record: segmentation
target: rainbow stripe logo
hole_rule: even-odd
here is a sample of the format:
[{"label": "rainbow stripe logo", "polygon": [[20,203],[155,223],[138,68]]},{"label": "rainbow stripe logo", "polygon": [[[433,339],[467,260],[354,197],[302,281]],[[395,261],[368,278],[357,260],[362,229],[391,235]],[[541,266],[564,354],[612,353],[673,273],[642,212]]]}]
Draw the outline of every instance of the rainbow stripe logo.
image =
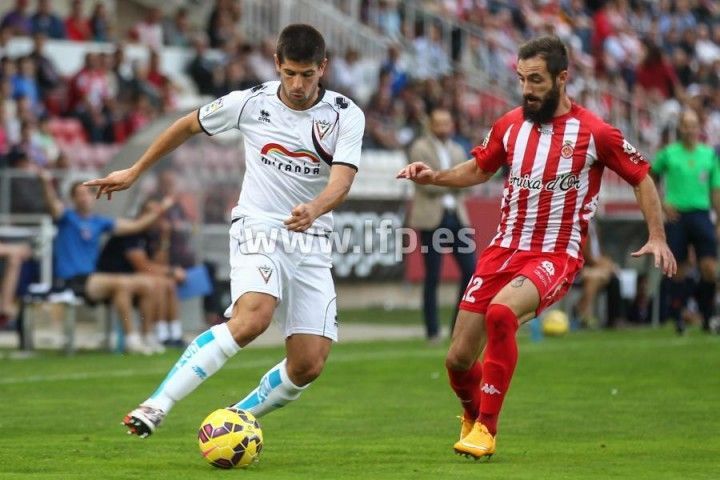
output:
[{"label": "rainbow stripe logo", "polygon": [[290,151],[282,145],[275,143],[268,143],[260,151],[261,155],[274,154],[278,154],[286,157],[295,158],[306,158],[312,163],[319,164],[320,160],[314,152],[307,150]]}]

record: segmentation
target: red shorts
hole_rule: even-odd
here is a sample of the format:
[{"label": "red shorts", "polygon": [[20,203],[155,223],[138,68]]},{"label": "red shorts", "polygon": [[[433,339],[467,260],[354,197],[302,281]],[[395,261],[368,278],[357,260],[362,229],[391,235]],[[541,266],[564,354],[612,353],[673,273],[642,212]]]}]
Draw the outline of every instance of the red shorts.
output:
[{"label": "red shorts", "polygon": [[517,250],[495,246],[491,246],[485,249],[478,260],[476,270],[467,287],[459,306],[461,310],[484,314],[493,298],[515,277],[524,276],[534,283],[540,295],[540,303],[536,311],[536,315],[561,298],[566,293],[584,262],[565,253],[538,252]]}]

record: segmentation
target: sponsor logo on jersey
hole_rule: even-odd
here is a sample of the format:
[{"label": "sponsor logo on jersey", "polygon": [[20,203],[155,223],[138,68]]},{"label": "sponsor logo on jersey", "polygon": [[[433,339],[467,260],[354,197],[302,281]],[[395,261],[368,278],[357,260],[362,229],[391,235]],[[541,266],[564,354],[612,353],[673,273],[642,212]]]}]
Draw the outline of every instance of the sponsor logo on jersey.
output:
[{"label": "sponsor logo on jersey", "polygon": [[539,178],[531,178],[529,173],[521,177],[514,175],[510,176],[508,180],[508,185],[525,190],[534,190],[538,191],[542,190],[553,191],[559,190],[564,192],[574,188],[579,191],[581,184],[578,175],[574,174],[563,174],[545,183]]},{"label": "sponsor logo on jersey", "polygon": [[571,158],[574,152],[574,147],[571,140],[566,140],[564,144],[561,149],[561,155],[562,157],[567,159]]},{"label": "sponsor logo on jersey", "polygon": [[295,159],[307,159],[310,163],[319,164],[320,160],[314,152],[302,149],[303,150],[291,151],[282,145],[275,143],[268,143],[260,151],[261,155],[278,155]]},{"label": "sponsor logo on jersey", "polygon": [[272,275],[273,271],[272,267],[271,267],[267,265],[263,265],[258,267],[258,270],[263,279],[266,284],[268,283]]},{"label": "sponsor logo on jersey", "polygon": [[262,109],[260,112],[260,115],[257,120],[266,123],[270,124],[270,113],[266,110]]},{"label": "sponsor logo on jersey", "polygon": [[201,108],[199,114],[199,119],[203,119],[212,114],[218,110],[223,107],[223,98],[221,97],[206,105]]},{"label": "sponsor logo on jersey", "polygon": [[304,175],[320,175],[320,160],[316,153],[308,150],[301,150],[291,151],[279,144],[275,143],[268,143],[260,151],[260,158],[263,164],[276,168],[282,172],[299,174]]},{"label": "sponsor logo on jersey", "polygon": [[541,263],[541,267],[551,276],[555,275],[554,265],[549,261],[542,261]]},{"label": "sponsor logo on jersey", "polygon": [[640,152],[631,144],[627,140],[623,139],[623,146],[622,144],[623,151],[628,157],[629,160],[635,164],[639,164],[642,161],[644,161],[644,158]]},{"label": "sponsor logo on jersey", "polygon": [[637,149],[627,141],[628,140],[623,139],[623,150],[626,154],[631,155],[637,152]]},{"label": "sponsor logo on jersey", "polygon": [[550,124],[542,124],[537,127],[538,132],[542,135],[552,135],[553,133],[553,126]]}]

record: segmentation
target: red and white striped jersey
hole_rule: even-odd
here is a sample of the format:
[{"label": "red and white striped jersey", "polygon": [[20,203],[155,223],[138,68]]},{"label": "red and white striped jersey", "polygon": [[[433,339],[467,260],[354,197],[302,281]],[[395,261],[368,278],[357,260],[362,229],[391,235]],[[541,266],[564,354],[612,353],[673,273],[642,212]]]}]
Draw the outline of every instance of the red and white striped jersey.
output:
[{"label": "red and white striped jersey", "polygon": [[551,124],[534,124],[523,119],[522,108],[516,108],[498,119],[481,145],[473,149],[472,153],[480,169],[493,173],[505,163],[510,169],[503,193],[501,220],[491,245],[520,250],[544,252],[563,252],[580,259],[589,221],[595,214],[603,171],[606,166],[617,173],[634,187],[644,179],[650,167],[640,153],[626,141],[618,129],[606,123],[591,112],[574,103],[568,113],[554,118]]}]

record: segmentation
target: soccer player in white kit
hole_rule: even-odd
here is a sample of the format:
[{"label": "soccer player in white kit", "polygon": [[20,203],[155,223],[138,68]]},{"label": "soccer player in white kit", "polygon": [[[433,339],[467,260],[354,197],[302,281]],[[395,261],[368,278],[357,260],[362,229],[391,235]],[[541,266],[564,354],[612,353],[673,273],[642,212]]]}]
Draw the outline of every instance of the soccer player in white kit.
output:
[{"label": "soccer player in white kit", "polygon": [[262,416],[296,399],[322,371],[333,341],[337,340],[336,295],[331,275],[330,236],[333,226],[331,210],[343,202],[349,191],[359,164],[365,119],[362,111],[345,96],[324,89],[319,83],[327,64],[324,39],[315,28],[301,23],[286,26],[278,39],[275,61],[280,80],[268,82],[244,91],[234,91],[181,118],[160,135],[133,166],[85,184],[99,187],[98,196],[126,189],[148,168],[192,136],[201,132],[212,135],[232,129],[239,129],[244,135],[246,171],[239,201],[233,211],[230,232],[230,251],[232,304],[226,312],[228,322],[212,327],[194,339],[154,393],[123,419],[130,433],[145,437],[153,433],[172,407],[223,366],[226,361],[267,329],[274,315],[286,338],[286,357],[264,375],[256,388],[234,406]]}]

